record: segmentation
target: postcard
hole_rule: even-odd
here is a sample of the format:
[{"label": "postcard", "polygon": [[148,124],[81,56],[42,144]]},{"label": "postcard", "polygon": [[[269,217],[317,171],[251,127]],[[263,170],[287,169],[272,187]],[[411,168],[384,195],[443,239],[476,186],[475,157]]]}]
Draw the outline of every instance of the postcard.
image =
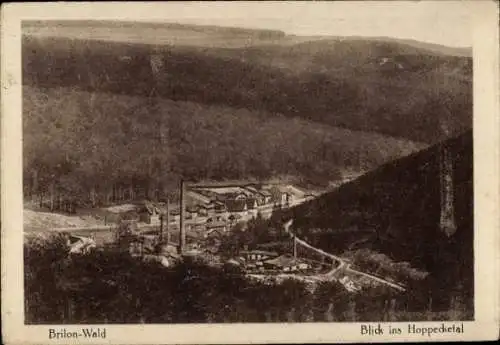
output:
[{"label": "postcard", "polygon": [[493,1],[442,1],[266,2],[169,2],[37,3],[9,4],[2,6],[2,121],[1,125],[2,251],[2,330],[5,344],[186,344],[319,343],[498,340],[499,170],[499,106],[498,3]]}]

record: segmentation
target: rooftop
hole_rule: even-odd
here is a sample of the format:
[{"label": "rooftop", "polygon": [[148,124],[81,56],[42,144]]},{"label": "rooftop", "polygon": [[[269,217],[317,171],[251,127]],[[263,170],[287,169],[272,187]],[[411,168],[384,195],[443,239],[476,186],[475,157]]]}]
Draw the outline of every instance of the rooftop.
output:
[{"label": "rooftop", "polygon": [[293,256],[289,255],[283,255],[274,259],[268,260],[267,259],[266,263],[280,267],[287,267],[294,266],[299,264],[304,263],[304,262],[298,259],[295,259]]},{"label": "rooftop", "polygon": [[226,200],[226,205],[228,212],[241,212],[245,210],[245,206],[247,205],[247,201],[245,200]]},{"label": "rooftop", "polygon": [[219,228],[226,227],[226,222],[222,221],[213,221],[211,222],[207,222],[207,225],[206,225],[208,229]]},{"label": "rooftop", "polygon": [[261,255],[274,256],[278,256],[278,253],[269,251],[257,250],[249,250],[247,251],[240,251],[240,254],[244,255],[249,254]]},{"label": "rooftop", "polygon": [[194,213],[198,211],[199,207],[198,206],[190,205],[192,206],[187,206],[186,209],[187,212]]}]

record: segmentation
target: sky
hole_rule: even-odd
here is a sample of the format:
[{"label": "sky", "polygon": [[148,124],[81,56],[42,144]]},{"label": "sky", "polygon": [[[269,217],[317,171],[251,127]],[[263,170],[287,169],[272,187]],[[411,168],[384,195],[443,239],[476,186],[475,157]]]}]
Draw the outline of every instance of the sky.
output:
[{"label": "sky", "polygon": [[374,2],[265,2],[261,3],[235,2],[203,2],[168,3],[158,4],[153,14],[150,7],[137,8],[135,12],[136,18],[142,21],[154,21],[206,25],[212,25],[281,30],[289,34],[302,35],[363,36],[383,36],[415,40],[455,47],[472,47],[471,19],[468,14],[471,3],[463,1],[394,1]]}]

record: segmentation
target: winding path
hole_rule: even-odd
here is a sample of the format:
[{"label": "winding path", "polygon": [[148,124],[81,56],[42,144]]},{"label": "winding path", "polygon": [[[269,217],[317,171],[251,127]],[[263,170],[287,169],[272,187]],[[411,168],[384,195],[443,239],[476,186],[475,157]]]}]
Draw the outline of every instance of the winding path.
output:
[{"label": "winding path", "polygon": [[290,228],[293,223],[293,218],[284,224],[284,230],[293,237],[295,238],[295,241],[303,246],[323,255],[339,262],[339,265],[331,270],[330,272],[324,274],[323,277],[333,278],[336,273],[341,270],[347,271],[356,274],[361,275],[368,278],[389,286],[400,291],[405,291],[405,288],[397,284],[388,281],[370,274],[355,270],[350,267],[350,264],[346,263],[346,261],[340,257],[326,252],[318,248],[314,247],[303,240],[299,238],[290,231]]}]

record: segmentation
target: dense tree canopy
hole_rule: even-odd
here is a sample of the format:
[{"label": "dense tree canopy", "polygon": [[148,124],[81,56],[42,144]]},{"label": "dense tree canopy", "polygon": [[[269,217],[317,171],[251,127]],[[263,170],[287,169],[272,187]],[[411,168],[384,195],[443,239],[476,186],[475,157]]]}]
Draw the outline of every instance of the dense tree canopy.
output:
[{"label": "dense tree canopy", "polygon": [[[55,195],[71,194],[73,198],[90,199],[92,204],[123,200],[137,195],[140,189],[146,197],[156,197],[165,189],[171,189],[180,177],[196,180],[283,177],[293,177],[310,184],[323,186],[338,178],[345,169],[364,171],[423,147],[419,142],[434,142],[446,136],[439,128],[444,116],[452,135],[471,127],[471,59],[466,57],[448,56],[394,42],[379,42],[364,40],[326,40],[287,45],[241,47],[232,49],[173,46],[155,46],[31,36],[23,37],[23,66],[26,193],[39,196],[50,193],[51,205]],[[151,67],[150,58],[156,56],[162,67],[155,73]],[[405,139],[401,140],[372,133],[379,133]]]},{"label": "dense tree canopy", "polygon": [[317,185],[325,185],[330,181],[338,180],[345,169],[358,171],[371,168],[417,149],[423,145],[373,134],[360,133],[312,123],[304,120],[275,116],[262,112],[166,100],[153,101],[148,98],[80,91],[69,88],[43,89],[24,87],[24,164],[26,193],[34,195],[49,192],[52,182],[61,193],[86,200],[93,190],[104,200],[119,199],[119,195],[133,194],[139,187],[152,197],[154,188],[176,186],[180,177],[192,180],[207,180],[290,177]]},{"label": "dense tree canopy", "polygon": [[[301,282],[294,280],[286,280],[281,283],[271,284],[250,280],[238,269],[232,266],[212,267],[196,260],[189,260],[168,269],[152,262],[148,263],[121,253],[110,250],[96,251],[86,256],[68,257],[62,238],[46,240],[37,240],[27,243],[24,248],[25,270],[26,324],[97,323],[140,323],[249,322],[363,321],[400,320],[424,320],[428,318],[429,306],[425,303],[413,303],[412,295],[398,294],[384,288],[371,288],[356,294],[348,293],[339,282],[324,282],[312,292]],[[439,316],[442,321],[453,315],[464,320],[470,318],[461,304],[451,306],[453,314],[445,313]]]},{"label": "dense tree canopy", "polygon": [[[161,98],[194,102],[200,104],[219,105],[256,110],[358,130],[376,132],[423,142],[433,143],[448,137],[437,130],[440,117],[446,112],[453,114],[449,124],[452,133],[458,133],[472,126],[472,58],[437,54],[394,42],[381,42],[366,40],[323,40],[283,46],[258,46],[234,49],[185,47],[181,46],[155,46],[43,37],[25,36],[23,43],[23,84],[44,87],[76,87],[82,90],[145,96],[151,93],[153,86]],[[150,65],[150,56],[160,55],[164,67],[159,74],[153,74]]]}]

